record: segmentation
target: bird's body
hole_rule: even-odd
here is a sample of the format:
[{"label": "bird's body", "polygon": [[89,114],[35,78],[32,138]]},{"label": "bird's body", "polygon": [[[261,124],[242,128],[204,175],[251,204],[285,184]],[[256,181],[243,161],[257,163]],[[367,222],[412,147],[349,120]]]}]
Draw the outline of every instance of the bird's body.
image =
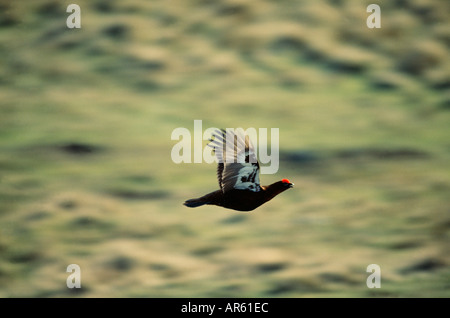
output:
[{"label": "bird's body", "polygon": [[219,162],[217,172],[220,189],[198,198],[188,200],[183,203],[189,207],[196,207],[204,205],[214,205],[236,210],[241,211],[251,211],[270,200],[277,195],[286,190],[294,186],[289,180],[284,179],[267,186],[260,186],[259,181],[259,166],[254,149],[248,137],[241,130],[233,131],[217,130],[213,136],[214,138],[209,146],[213,147]]},{"label": "bird's body", "polygon": [[281,184],[276,183],[269,186],[263,186],[261,191],[256,192],[245,190],[234,189],[225,193],[221,190],[216,190],[197,199],[193,199],[185,201],[185,205],[189,207],[197,207],[205,204],[221,206],[223,207],[240,211],[251,211],[268,201],[288,188],[280,181]]}]

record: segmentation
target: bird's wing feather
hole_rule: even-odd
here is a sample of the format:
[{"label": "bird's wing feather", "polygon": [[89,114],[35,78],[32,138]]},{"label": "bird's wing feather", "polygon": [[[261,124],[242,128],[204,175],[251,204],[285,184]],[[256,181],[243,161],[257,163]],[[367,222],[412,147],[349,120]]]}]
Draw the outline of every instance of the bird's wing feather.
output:
[{"label": "bird's wing feather", "polygon": [[212,141],[208,145],[213,148],[218,161],[218,167],[217,172],[219,184],[224,193],[233,189],[247,190],[257,192],[261,190],[259,178],[259,173],[260,167],[256,155],[255,150],[249,138],[241,128],[235,130],[230,129],[226,130],[215,130]]}]

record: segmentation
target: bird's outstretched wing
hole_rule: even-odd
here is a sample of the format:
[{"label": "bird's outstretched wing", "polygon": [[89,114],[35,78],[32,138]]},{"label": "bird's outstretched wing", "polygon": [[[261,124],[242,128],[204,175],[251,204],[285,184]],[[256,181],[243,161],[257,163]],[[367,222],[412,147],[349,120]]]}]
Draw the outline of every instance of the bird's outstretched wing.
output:
[{"label": "bird's outstretched wing", "polygon": [[259,178],[259,173],[260,169],[254,148],[249,138],[241,128],[236,129],[215,130],[208,146],[212,147],[218,160],[218,164],[217,175],[220,187],[224,193],[233,189],[246,190],[257,192],[261,190]]}]

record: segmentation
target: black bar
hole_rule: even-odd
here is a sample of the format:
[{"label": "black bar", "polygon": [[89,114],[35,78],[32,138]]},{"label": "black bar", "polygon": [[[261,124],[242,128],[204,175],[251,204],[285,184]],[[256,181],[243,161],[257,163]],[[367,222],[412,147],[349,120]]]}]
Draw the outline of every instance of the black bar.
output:
[{"label": "black bar", "polygon": [[292,316],[303,316],[308,314],[319,315],[326,313],[334,315],[349,314],[355,314],[360,317],[369,313],[392,314],[397,312],[404,316],[409,312],[414,313],[415,310],[424,306],[429,306],[428,302],[432,302],[434,313],[441,305],[443,310],[446,299],[363,298],[319,298],[313,299],[303,298],[185,298],[55,298],[9,298],[0,300],[1,311],[6,311],[8,307],[14,310],[14,314],[27,313],[30,309],[34,312],[59,312],[63,307],[64,313],[93,313],[94,310],[100,314],[126,315],[127,318],[136,316],[153,317],[157,316],[174,315],[180,316],[196,314],[202,316],[224,316],[250,314],[264,316],[280,315],[287,312]]}]

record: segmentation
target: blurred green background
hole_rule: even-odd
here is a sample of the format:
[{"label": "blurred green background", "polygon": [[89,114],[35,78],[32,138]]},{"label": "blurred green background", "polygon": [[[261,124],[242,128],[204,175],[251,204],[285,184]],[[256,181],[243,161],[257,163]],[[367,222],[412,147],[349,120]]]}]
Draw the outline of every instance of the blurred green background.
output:
[{"label": "blurred green background", "polygon": [[[450,160],[450,4],[447,0],[373,1],[349,0],[261,1],[235,0],[69,1],[53,0],[17,1],[0,0],[0,297],[449,297]],[[288,177],[296,186],[250,214],[208,206],[191,210],[181,205],[184,200],[218,189],[215,164],[175,164],[170,160],[172,130],[178,127],[193,129],[194,118],[203,120],[203,127],[280,128],[280,171],[275,175],[261,175],[263,185]],[[66,28],[66,7],[73,2],[81,6],[81,29]],[[373,2],[381,6],[381,29],[368,29],[366,7]],[[66,288],[67,266],[74,263],[81,267],[81,289]],[[381,289],[368,289],[366,267],[373,263],[381,266]]]}]

